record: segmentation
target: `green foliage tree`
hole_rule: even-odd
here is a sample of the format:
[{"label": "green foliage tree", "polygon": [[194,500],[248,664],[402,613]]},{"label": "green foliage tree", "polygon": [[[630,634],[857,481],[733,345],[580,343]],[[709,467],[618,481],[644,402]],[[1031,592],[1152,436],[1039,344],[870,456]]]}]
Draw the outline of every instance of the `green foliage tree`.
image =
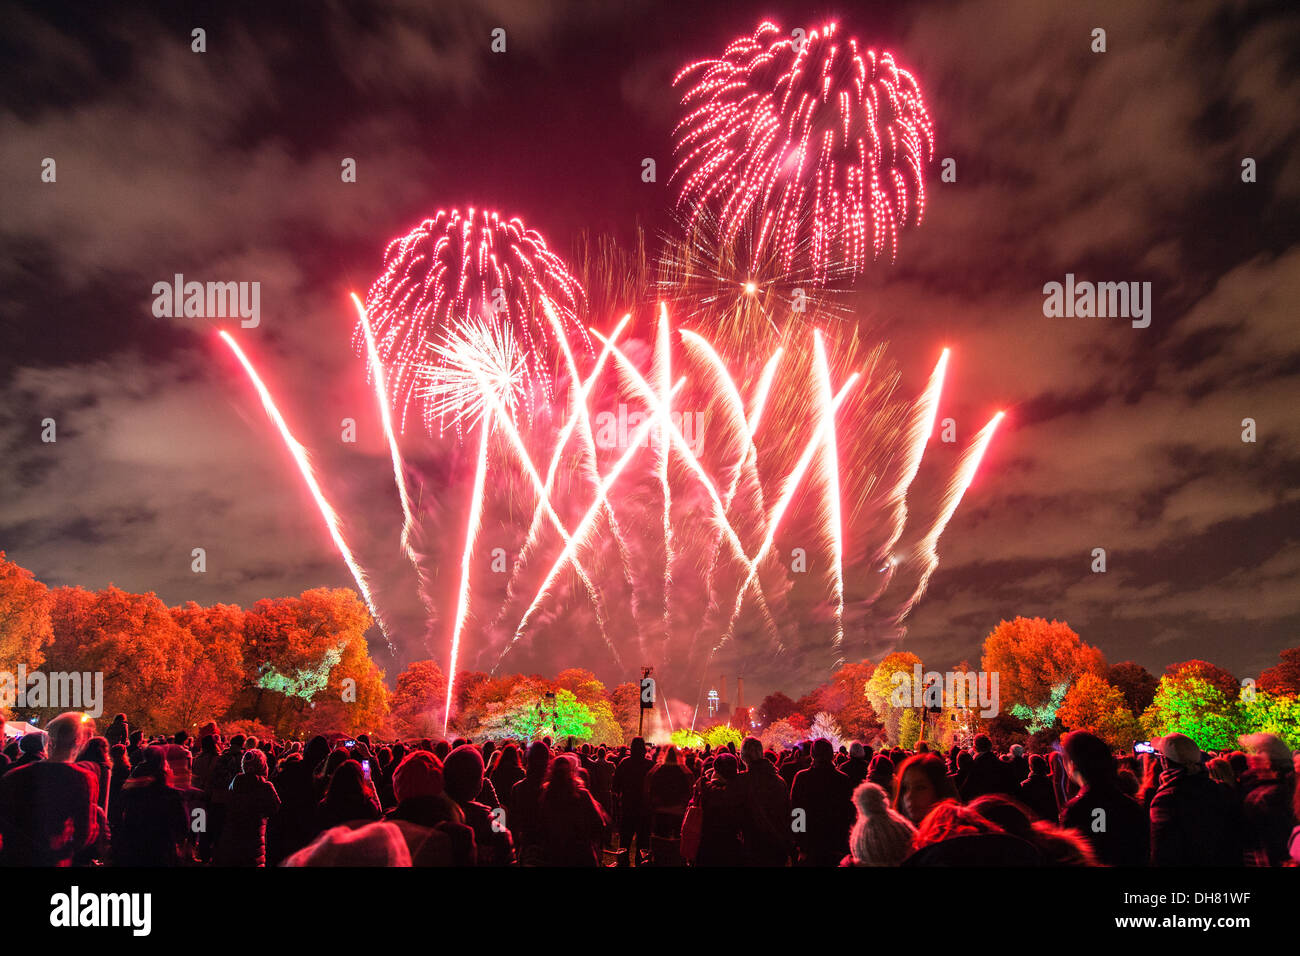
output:
[{"label": "green foliage tree", "polygon": [[1183,733],[1190,737],[1203,749],[1222,749],[1235,746],[1242,727],[1241,717],[1236,701],[1227,698],[1220,687],[1198,676],[1167,676],[1161,678],[1152,704],[1142,716],[1142,725],[1148,736],[1153,737],[1173,733]]}]

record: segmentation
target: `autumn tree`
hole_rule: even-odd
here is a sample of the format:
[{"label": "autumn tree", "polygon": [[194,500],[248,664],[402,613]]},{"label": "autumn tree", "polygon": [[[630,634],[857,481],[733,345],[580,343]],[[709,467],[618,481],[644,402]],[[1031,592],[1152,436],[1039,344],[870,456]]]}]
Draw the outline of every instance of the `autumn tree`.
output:
[{"label": "autumn tree", "polygon": [[132,724],[152,732],[170,732],[190,728],[192,721],[186,720],[188,703],[182,684],[202,650],[196,638],[174,620],[167,606],[153,593],[135,594],[111,586],[97,593],[73,586],[52,591],[51,620],[54,638],[47,655],[51,670],[102,673],[104,700],[101,705],[105,714],[128,713]]},{"label": "autumn tree", "polygon": [[44,661],[43,647],[52,643],[54,637],[51,619],[51,605],[49,589],[29,571],[6,558],[4,551],[0,550],[0,671],[15,673],[21,663],[31,670],[39,668]]},{"label": "autumn tree", "polygon": [[251,712],[243,716],[261,720],[285,733],[343,730],[356,732],[379,731],[388,719],[387,689],[380,670],[370,657],[364,635],[374,621],[356,592],[346,588],[316,588],[295,597],[259,600],[245,615],[245,665],[257,688]]},{"label": "autumn tree", "polygon": [[1300,647],[1283,650],[1280,654],[1281,662],[1265,670],[1260,674],[1257,684],[1260,689],[1274,695],[1287,695],[1300,698]]},{"label": "autumn tree", "polygon": [[1086,731],[1104,740],[1115,750],[1125,750],[1141,735],[1141,727],[1127,704],[1124,694],[1116,687],[1094,674],[1084,673],[1072,684],[1057,712],[1057,718],[1067,729]]},{"label": "autumn tree", "polygon": [[[916,668],[921,665],[920,657],[910,652],[894,652],[883,659],[864,686],[864,692],[875,713],[879,715],[885,729],[887,739],[892,743],[899,743],[903,717],[909,711],[917,709],[913,706],[912,682]],[[907,682],[900,682],[894,675],[907,675]],[[917,718],[914,731],[919,734],[920,723]]]},{"label": "autumn tree", "polygon": [[1150,706],[1158,685],[1158,679],[1145,668],[1133,661],[1124,661],[1109,667],[1106,676],[1106,681],[1120,690],[1131,713],[1138,716]]},{"label": "autumn tree", "polygon": [[198,645],[198,652],[191,660],[177,692],[177,708],[182,727],[190,727],[209,719],[222,720],[231,707],[246,680],[243,659],[245,613],[238,606],[222,604],[205,607],[191,601],[182,606],[169,609],[173,619],[194,637]]},{"label": "autumn tree", "polygon": [[1018,617],[1011,621],[1002,621],[984,640],[981,668],[986,672],[999,674],[999,693],[1004,711],[1016,703],[1034,712],[1051,703],[1054,696],[1061,697],[1068,686],[1086,672],[1104,678],[1107,665],[1100,649],[1087,645],[1065,622]]},{"label": "autumn tree", "polygon": [[867,693],[867,687],[875,672],[875,667],[870,660],[846,663],[832,676],[830,684],[837,689],[839,706],[832,711],[846,739],[865,740],[871,737],[882,727],[882,723]]},{"label": "autumn tree", "polygon": [[1197,677],[1218,688],[1226,700],[1235,701],[1239,694],[1241,687],[1236,677],[1226,670],[1210,662],[1198,659],[1170,664],[1166,669],[1165,676],[1176,682],[1180,682],[1188,678]]},{"label": "autumn tree", "polygon": [[1264,690],[1259,690],[1248,696],[1239,703],[1242,732],[1254,733],[1258,732],[1269,733],[1279,737],[1293,750],[1300,750],[1300,699],[1292,695],[1274,694]]},{"label": "autumn tree", "polygon": [[798,710],[796,702],[784,693],[778,691],[766,696],[759,705],[759,719],[766,727],[786,719]]},{"label": "autumn tree", "polygon": [[398,677],[390,701],[394,729],[402,737],[435,738],[441,735],[447,692],[447,680],[438,664],[430,659],[412,662]]},{"label": "autumn tree", "polygon": [[626,743],[636,736],[640,719],[640,687],[634,682],[625,682],[615,686],[609,696],[613,715],[624,736],[618,743]]}]

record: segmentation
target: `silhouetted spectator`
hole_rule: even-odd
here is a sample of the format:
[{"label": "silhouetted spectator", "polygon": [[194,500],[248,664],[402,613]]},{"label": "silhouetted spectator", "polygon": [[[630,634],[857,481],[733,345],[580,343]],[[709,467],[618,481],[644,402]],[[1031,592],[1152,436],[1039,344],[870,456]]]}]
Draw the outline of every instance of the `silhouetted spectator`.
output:
[{"label": "silhouetted spectator", "polygon": [[852,798],[853,787],[848,777],[833,766],[834,750],[829,740],[820,738],[812,744],[812,766],[796,774],[791,791],[791,806],[793,811],[803,810],[804,831],[795,833],[800,865],[823,866],[837,866],[848,852],[848,834],[855,816]]},{"label": "silhouetted spectator", "polygon": [[1175,733],[1152,742],[1164,765],[1150,809],[1151,863],[1158,866],[1221,866],[1240,865],[1242,852],[1240,808],[1236,799],[1226,788],[1212,779],[1202,766],[1202,753],[1193,740],[1185,735]]},{"label": "silhouetted spectator", "polygon": [[1081,790],[1061,811],[1060,824],[1087,839],[1101,864],[1113,866],[1145,866],[1149,857],[1149,818],[1137,800],[1120,793],[1116,762],[1108,745],[1090,733],[1077,731],[1068,734],[1061,740],[1068,768]]},{"label": "silhouetted spectator", "polygon": [[899,865],[912,851],[912,842],[917,829],[907,819],[891,807],[885,791],[877,784],[864,782],[852,793],[858,816],[849,835],[850,853],[842,865],[874,867]]}]

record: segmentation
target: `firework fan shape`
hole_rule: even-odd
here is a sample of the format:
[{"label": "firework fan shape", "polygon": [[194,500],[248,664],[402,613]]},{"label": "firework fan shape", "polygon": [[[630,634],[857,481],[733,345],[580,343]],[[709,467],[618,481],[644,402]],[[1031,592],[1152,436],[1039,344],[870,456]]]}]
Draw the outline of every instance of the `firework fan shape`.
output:
[{"label": "firework fan shape", "polygon": [[899,230],[922,219],[925,202],[923,169],[933,156],[933,126],[917,81],[886,52],[860,49],[855,39],[843,37],[834,23],[797,38],[764,21],[753,35],[733,42],[721,57],[689,64],[673,82],[688,85],[681,101],[687,113],[674,131],[678,161],[673,180],[680,182],[679,206],[692,220],[709,210],[724,224],[724,242],[733,242],[752,216],[758,224],[750,252],[756,262],[774,245],[785,271],[802,270],[812,282],[823,282],[839,274],[860,275],[870,258],[896,255]]},{"label": "firework fan shape", "polygon": [[[570,340],[591,349],[577,317],[584,298],[581,285],[538,232],[527,228],[519,218],[505,219],[495,212],[472,209],[441,211],[389,245],[384,258],[384,271],[367,294],[366,311],[372,324],[377,352],[387,371],[388,392],[404,433],[413,411],[429,433],[440,433],[465,417],[462,410],[447,402],[448,392],[425,389],[418,371],[429,364],[430,346],[443,340],[447,329],[491,315],[498,328],[508,330],[527,366],[522,385],[522,402],[529,418],[537,402],[549,400],[557,349],[552,326],[543,314],[543,299],[550,300]],[[359,355],[366,349],[364,330],[359,323],[352,341]],[[435,351],[435,363],[445,363],[449,356]]]}]

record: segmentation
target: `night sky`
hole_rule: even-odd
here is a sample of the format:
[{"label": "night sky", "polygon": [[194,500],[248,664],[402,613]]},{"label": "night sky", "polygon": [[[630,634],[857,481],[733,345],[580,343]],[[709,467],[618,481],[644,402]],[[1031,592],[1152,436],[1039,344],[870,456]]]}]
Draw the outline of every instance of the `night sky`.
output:
[{"label": "night sky", "polygon": [[[352,581],[246,381],[205,319],[154,318],[152,284],[173,277],[261,281],[261,327],[239,331],[316,465],[399,636],[396,656],[377,642],[375,659],[392,674],[413,657],[445,657],[445,626],[426,649],[412,574],[395,547],[400,515],[372,396],[351,345],[351,291],[363,293],[380,270],[385,244],[440,208],[483,203],[522,218],[568,257],[583,230],[629,240],[638,223],[654,234],[670,225],[674,73],[770,18],[787,30],[833,18],[866,46],[890,49],[919,79],[937,130],[925,223],[903,233],[897,260],[873,263],[849,300],[868,339],[887,339],[906,394],[919,393],[941,347],[954,351],[941,417],[954,417],[964,440],[999,408],[1009,415],[939,548],[941,562],[900,646],[939,670],[969,658],[999,620],[1020,615],[1063,619],[1114,662],[1131,658],[1159,673],[1171,662],[1200,657],[1252,677],[1297,641],[1300,607],[1300,337],[1295,333],[1300,277],[1300,10],[1279,3],[928,3],[440,2],[341,3],[122,6],[9,4],[0,15],[0,244],[0,549],[49,584],[155,591],[169,604],[253,601]],[[1081,280],[1151,282],[1151,327],[1137,330],[1124,318],[1045,318],[1043,286],[1072,272]],[[802,693],[827,675],[826,655],[812,653],[775,673],[749,662],[746,691]],[[595,647],[551,641],[519,657],[526,670],[588,665],[610,683],[625,679]],[[342,418],[358,420],[358,444],[338,441]],[[207,549],[208,573],[191,573],[191,548]],[[342,158],[357,159],[358,182],[340,182]],[[658,182],[641,182],[642,158],[657,159]],[[1091,573],[1092,550],[1106,548],[1108,572]],[[190,51],[193,28],[207,30],[207,53]],[[57,183],[40,181],[44,157],[57,160]],[[956,159],[957,182],[939,181],[944,157]],[[1107,30],[1107,53],[1091,52],[1093,28]],[[507,52],[490,52],[493,28],[506,29]],[[57,420],[58,442],[40,441],[44,418]],[[936,464],[956,460],[954,446],[934,446]],[[1257,442],[1242,442],[1242,419],[1257,422]],[[1244,158],[1256,160],[1257,182],[1242,182]]]}]

